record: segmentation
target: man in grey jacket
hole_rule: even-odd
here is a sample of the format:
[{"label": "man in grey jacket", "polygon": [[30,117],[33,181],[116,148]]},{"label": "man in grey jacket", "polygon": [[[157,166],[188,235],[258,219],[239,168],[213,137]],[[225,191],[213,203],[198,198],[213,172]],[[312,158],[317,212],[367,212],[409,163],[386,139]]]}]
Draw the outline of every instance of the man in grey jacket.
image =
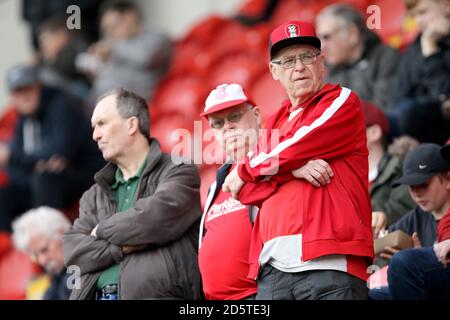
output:
[{"label": "man in grey jacket", "polygon": [[145,99],[131,92],[121,88],[110,91],[98,99],[91,121],[94,129],[93,137],[108,164],[94,176],[96,183],[83,196],[80,202],[80,216],[64,237],[64,253],[66,266],[79,270],[81,277],[80,286],[73,289],[71,299],[98,299],[102,300],[131,299],[199,299],[201,290],[197,260],[198,223],[201,215],[199,189],[200,182],[197,167],[161,152],[158,141],[149,137],[149,115]]}]

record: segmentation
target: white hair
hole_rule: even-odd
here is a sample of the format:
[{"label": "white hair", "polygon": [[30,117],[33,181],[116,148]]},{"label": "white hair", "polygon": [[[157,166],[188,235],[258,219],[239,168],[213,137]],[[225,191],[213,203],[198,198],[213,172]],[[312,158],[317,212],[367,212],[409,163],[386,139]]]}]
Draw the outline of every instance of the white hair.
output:
[{"label": "white hair", "polygon": [[63,213],[55,209],[46,206],[42,206],[35,209],[32,209],[26,212],[12,222],[13,236],[13,242],[16,248],[22,251],[26,251],[33,235],[45,235],[50,238],[55,238],[59,236],[61,231],[66,231],[71,225],[71,223]]}]

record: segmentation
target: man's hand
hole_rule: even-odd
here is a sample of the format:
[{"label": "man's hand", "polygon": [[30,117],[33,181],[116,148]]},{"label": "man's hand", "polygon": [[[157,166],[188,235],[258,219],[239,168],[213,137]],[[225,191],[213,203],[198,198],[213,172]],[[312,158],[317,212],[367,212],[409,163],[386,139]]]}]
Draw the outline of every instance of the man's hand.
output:
[{"label": "man's hand", "polygon": [[92,236],[96,238],[97,238],[97,234],[96,233],[98,226],[97,224],[93,230],[92,229],[91,236]]},{"label": "man's hand", "polygon": [[413,243],[413,247],[417,249],[420,248],[422,248],[422,245],[417,232],[414,232],[412,236]]},{"label": "man's hand", "polygon": [[238,199],[238,196],[239,192],[244,184],[244,181],[239,177],[237,169],[237,165],[227,176],[222,187],[222,191],[225,192],[230,192],[232,196],[234,199]]},{"label": "man's hand", "polygon": [[423,31],[420,39],[421,43],[422,54],[427,57],[437,52],[439,48],[438,44],[439,40],[443,38],[449,34],[450,26],[450,20],[447,16],[443,16],[434,20],[432,24],[431,24]]},{"label": "man's hand", "polygon": [[375,228],[374,233],[374,239],[378,239],[379,236],[381,231],[386,229],[388,222],[386,213],[385,213],[381,211],[374,211],[376,212],[372,212],[372,227]]},{"label": "man's hand", "polygon": [[3,167],[7,165],[9,161],[10,155],[10,150],[5,144],[1,144],[0,142],[0,167]]},{"label": "man's hand", "polygon": [[137,245],[133,246],[123,246],[122,249],[123,254],[130,254],[136,252],[141,251],[147,248],[149,246],[147,245]]},{"label": "man's hand", "polygon": [[435,244],[434,244],[433,248],[437,258],[444,266],[445,267],[447,267],[447,265],[450,261],[450,257],[446,257],[449,255],[450,251],[450,239],[448,239]]},{"label": "man's hand", "polygon": [[400,250],[389,246],[386,247],[385,247],[383,252],[381,254],[380,252],[380,257],[389,260],[391,260],[393,255],[401,251]]},{"label": "man's hand", "polygon": [[56,155],[54,155],[48,160],[40,160],[36,163],[35,167],[35,171],[39,172],[40,173],[46,172],[53,173],[59,173],[64,170],[68,167],[68,162],[63,158]]},{"label": "man's hand", "polygon": [[292,171],[294,177],[306,180],[316,187],[324,186],[330,183],[331,179],[334,175],[333,171],[327,162],[318,158],[317,160],[312,160],[300,168]]}]

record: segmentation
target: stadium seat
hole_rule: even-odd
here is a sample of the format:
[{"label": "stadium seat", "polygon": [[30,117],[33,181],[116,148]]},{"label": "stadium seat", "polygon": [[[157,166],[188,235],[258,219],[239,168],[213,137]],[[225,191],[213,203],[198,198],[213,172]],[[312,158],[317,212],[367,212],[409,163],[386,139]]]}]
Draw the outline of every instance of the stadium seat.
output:
[{"label": "stadium seat", "polygon": [[218,62],[210,73],[210,79],[211,87],[213,88],[222,83],[237,83],[246,88],[250,85],[253,78],[263,70],[267,70],[268,63],[258,55],[249,54],[245,52],[232,52],[225,55],[218,59]]},{"label": "stadium seat", "polygon": [[0,257],[0,300],[21,300],[26,298],[26,286],[33,277],[41,272],[40,268],[37,264],[33,263],[27,255],[11,247],[8,251],[3,253]]},{"label": "stadium seat", "polygon": [[191,28],[183,38],[181,41],[184,42],[196,42],[206,44],[210,42],[216,35],[220,29],[224,27],[224,25],[230,22],[230,20],[226,18],[216,15],[211,15],[198,23]]},{"label": "stadium seat", "polygon": [[160,85],[157,90],[154,98],[150,106],[150,112],[153,118],[157,119],[161,113],[177,113],[183,115],[186,120],[190,121],[197,118],[202,109],[207,94],[209,89],[208,84],[205,79],[198,76],[185,73],[187,74],[177,74],[166,78]]},{"label": "stadium seat", "polygon": [[207,45],[197,41],[190,41],[188,42],[179,42],[175,47],[174,54],[170,69],[168,73],[170,74],[187,73],[197,74],[205,77],[219,54],[219,52],[215,46]]},{"label": "stadium seat", "polygon": [[174,153],[174,154],[193,159],[193,154],[192,150],[193,146],[193,129],[194,125],[193,121],[188,121],[183,114],[172,112],[172,113],[159,114],[158,118],[153,118],[150,132],[153,137],[157,138],[161,145],[162,151],[169,153]]},{"label": "stadium seat", "polygon": [[278,82],[273,79],[269,71],[265,71],[255,80],[249,91],[255,102],[261,110],[262,115],[264,124],[272,114],[280,107],[283,100],[287,99],[287,96],[284,90]]},{"label": "stadium seat", "polygon": [[200,189],[201,203],[202,208],[204,208],[208,192],[210,185],[214,182],[216,178],[216,174],[217,170],[220,167],[217,165],[211,165],[213,166],[208,166],[203,168],[200,173],[201,183]]},{"label": "stadium seat", "polygon": [[6,232],[0,232],[0,259],[2,255],[7,252],[12,248],[12,242],[10,234]]},{"label": "stadium seat", "polygon": [[[11,106],[5,108],[6,111],[0,116],[0,143],[8,142],[12,139],[17,121],[18,117],[18,114],[15,108]],[[5,171],[0,170],[0,187],[6,185],[8,181],[8,177]]]},{"label": "stadium seat", "polygon": [[314,23],[315,16],[317,12],[322,6],[319,2],[311,0],[306,0],[302,1],[296,0],[285,0],[279,2],[270,20],[271,26],[277,26],[289,20],[298,20],[307,22]]},{"label": "stadium seat", "polygon": [[234,51],[241,51],[252,52],[256,54],[263,54],[267,50],[267,46],[271,29],[269,25],[260,24],[250,27],[248,27],[236,21],[228,23],[221,28],[214,39],[210,42],[210,46],[216,48],[219,53],[223,54]]}]

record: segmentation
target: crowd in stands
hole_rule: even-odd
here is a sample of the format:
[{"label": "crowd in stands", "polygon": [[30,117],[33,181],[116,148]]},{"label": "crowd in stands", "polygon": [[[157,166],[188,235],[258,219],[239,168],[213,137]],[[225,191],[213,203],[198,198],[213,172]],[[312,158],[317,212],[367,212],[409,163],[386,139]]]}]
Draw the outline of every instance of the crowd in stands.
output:
[{"label": "crowd in stands", "polygon": [[[23,1],[23,16],[29,24],[34,51],[29,62],[11,67],[3,83],[9,91],[10,103],[0,117],[0,299],[97,299],[101,300],[159,298],[210,299],[450,299],[449,241],[450,195],[450,0],[367,1],[245,0],[233,17],[210,16],[200,21],[177,40],[145,27],[142,12],[134,2],[125,0],[71,1]],[[374,256],[373,243],[400,229],[412,240],[408,248],[386,246]],[[215,163],[187,163],[185,159],[209,150],[203,136],[207,128],[213,131],[213,145],[224,152],[214,156]],[[73,3],[82,9],[82,31],[66,28],[66,8]],[[272,149],[269,141],[254,139],[260,129],[279,130],[286,143]],[[67,266],[79,266],[83,286],[69,291]],[[311,92],[296,92],[290,72],[306,75],[296,80],[314,79]],[[378,29],[368,24],[370,4],[380,7],[381,23]],[[188,132],[191,140],[181,152],[173,133],[176,129]],[[279,153],[278,172],[269,163],[274,152]],[[20,264],[15,281],[1,281]],[[366,267],[375,265],[379,270],[370,276]],[[336,243],[324,241],[331,233]],[[319,114],[332,113],[326,120]],[[316,284],[306,289],[305,282]],[[326,287],[332,281],[337,288]]]}]

